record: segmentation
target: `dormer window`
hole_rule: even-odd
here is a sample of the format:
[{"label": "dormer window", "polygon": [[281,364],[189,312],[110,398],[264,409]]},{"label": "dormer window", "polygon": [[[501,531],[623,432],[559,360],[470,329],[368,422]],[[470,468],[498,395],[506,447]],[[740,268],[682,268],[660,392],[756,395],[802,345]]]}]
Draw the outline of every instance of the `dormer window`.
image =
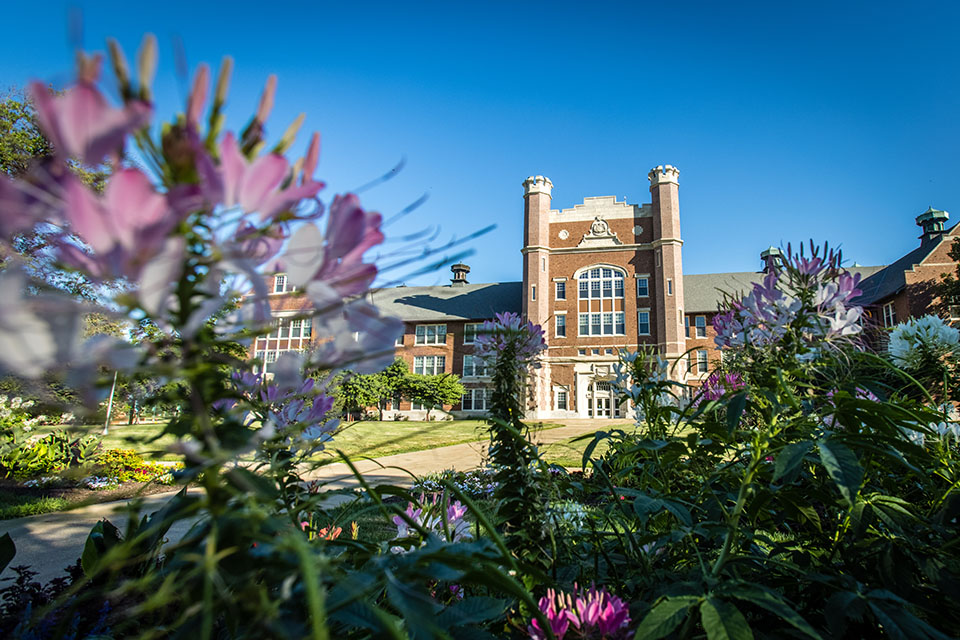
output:
[{"label": "dormer window", "polygon": [[275,275],[274,282],[274,293],[284,293],[286,290],[286,274]]}]

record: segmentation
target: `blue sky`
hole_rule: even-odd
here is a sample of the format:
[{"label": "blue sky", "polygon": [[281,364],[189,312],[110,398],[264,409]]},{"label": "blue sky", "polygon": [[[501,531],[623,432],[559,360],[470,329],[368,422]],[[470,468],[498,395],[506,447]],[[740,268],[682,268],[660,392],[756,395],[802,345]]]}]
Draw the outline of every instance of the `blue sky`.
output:
[{"label": "blue sky", "polygon": [[[6,8],[0,30],[0,87],[19,86],[36,77],[62,86],[71,78],[73,41],[68,18],[70,6],[81,10],[84,48],[103,51],[106,36],[116,36],[132,56],[144,32],[155,32],[161,43],[161,64],[156,85],[159,115],[166,117],[181,108],[186,84],[175,71],[173,41],[182,41],[190,69],[230,53],[236,62],[230,105],[230,126],[239,127],[248,119],[267,74],[279,75],[278,99],[268,132],[278,137],[299,111],[307,114],[306,130],[319,130],[324,138],[319,176],[327,181],[326,198],[369,182],[405,158],[406,166],[395,178],[362,194],[365,205],[390,215],[427,193],[427,203],[387,231],[393,238],[416,230],[437,229],[437,244],[495,223],[498,228],[471,243],[471,282],[519,280],[523,178],[544,173],[554,181],[554,208],[569,208],[587,196],[614,195],[634,203],[649,201],[646,172],[659,163],[679,166],[685,271],[692,273],[757,269],[762,248],[810,239],[841,245],[848,261],[874,265],[891,261],[917,245],[914,217],[931,205],[960,215],[960,49],[955,45],[960,3],[807,3],[731,2],[618,3],[422,2],[203,3],[194,2],[149,3],[139,13],[131,2],[17,3]],[[446,272],[405,279],[408,284],[447,282]]]}]

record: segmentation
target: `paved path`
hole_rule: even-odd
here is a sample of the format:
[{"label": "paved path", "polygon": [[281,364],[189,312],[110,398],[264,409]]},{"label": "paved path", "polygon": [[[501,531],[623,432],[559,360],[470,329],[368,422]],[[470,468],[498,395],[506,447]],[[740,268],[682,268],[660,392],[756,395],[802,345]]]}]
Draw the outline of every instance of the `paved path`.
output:
[{"label": "paved path", "polygon": [[[11,565],[29,565],[40,573],[36,579],[46,581],[61,574],[64,567],[76,561],[92,526],[101,519],[108,518],[123,530],[126,516],[120,513],[128,501],[119,501],[88,506],[64,512],[0,521],[0,535],[10,533],[17,547],[17,553]],[[370,484],[388,484],[410,485],[413,477],[447,469],[468,470],[481,466],[488,442],[482,441],[383,457],[376,460],[357,460],[355,464]],[[564,426],[535,433],[533,440],[542,445],[628,422],[620,420],[562,420]],[[329,488],[351,488],[359,486],[348,466],[342,463],[328,465],[311,474],[311,478],[328,483]],[[144,498],[146,514],[155,511],[172,493],[162,493]],[[180,538],[192,523],[180,522],[170,530],[169,538]],[[0,574],[2,578],[12,576],[8,567]]]}]

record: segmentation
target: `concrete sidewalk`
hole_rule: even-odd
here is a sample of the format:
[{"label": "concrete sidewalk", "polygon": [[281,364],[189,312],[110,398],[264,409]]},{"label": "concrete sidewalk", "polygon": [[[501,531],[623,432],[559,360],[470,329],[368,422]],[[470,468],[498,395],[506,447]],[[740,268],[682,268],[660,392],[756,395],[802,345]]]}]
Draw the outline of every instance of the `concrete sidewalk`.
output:
[{"label": "concrete sidewalk", "polygon": [[[122,512],[128,500],[81,507],[74,510],[0,521],[0,534],[9,533],[17,546],[17,554],[10,566],[27,565],[39,573],[36,580],[47,581],[62,574],[64,568],[78,559],[89,531],[97,521],[107,518],[123,530],[126,524],[126,516]],[[415,477],[446,469],[469,470],[481,466],[489,442],[482,441],[394,455],[372,460],[358,460],[353,462],[369,484],[395,484],[409,486]],[[562,420],[564,426],[534,433],[533,442],[546,444],[628,423],[624,420]],[[334,463],[309,474],[311,479],[325,482],[330,489],[355,488],[359,485],[346,463]],[[143,499],[145,514],[157,510],[163,502],[173,496],[172,492],[152,495]],[[192,522],[178,522],[170,531],[168,538],[178,539],[190,528]],[[14,575],[8,566],[0,576],[6,578]]]}]

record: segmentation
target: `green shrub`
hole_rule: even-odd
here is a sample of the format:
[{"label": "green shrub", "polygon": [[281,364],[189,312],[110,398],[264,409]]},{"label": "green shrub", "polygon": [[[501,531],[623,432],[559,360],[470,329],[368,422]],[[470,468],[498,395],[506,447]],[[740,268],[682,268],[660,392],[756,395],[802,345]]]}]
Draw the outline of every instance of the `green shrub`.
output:
[{"label": "green shrub", "polygon": [[33,440],[25,435],[30,426],[11,426],[0,431],[0,471],[6,477],[25,479],[60,472],[69,468],[81,467],[95,454],[100,445],[98,436],[87,436],[75,437],[63,430],[57,430],[39,439]]}]

